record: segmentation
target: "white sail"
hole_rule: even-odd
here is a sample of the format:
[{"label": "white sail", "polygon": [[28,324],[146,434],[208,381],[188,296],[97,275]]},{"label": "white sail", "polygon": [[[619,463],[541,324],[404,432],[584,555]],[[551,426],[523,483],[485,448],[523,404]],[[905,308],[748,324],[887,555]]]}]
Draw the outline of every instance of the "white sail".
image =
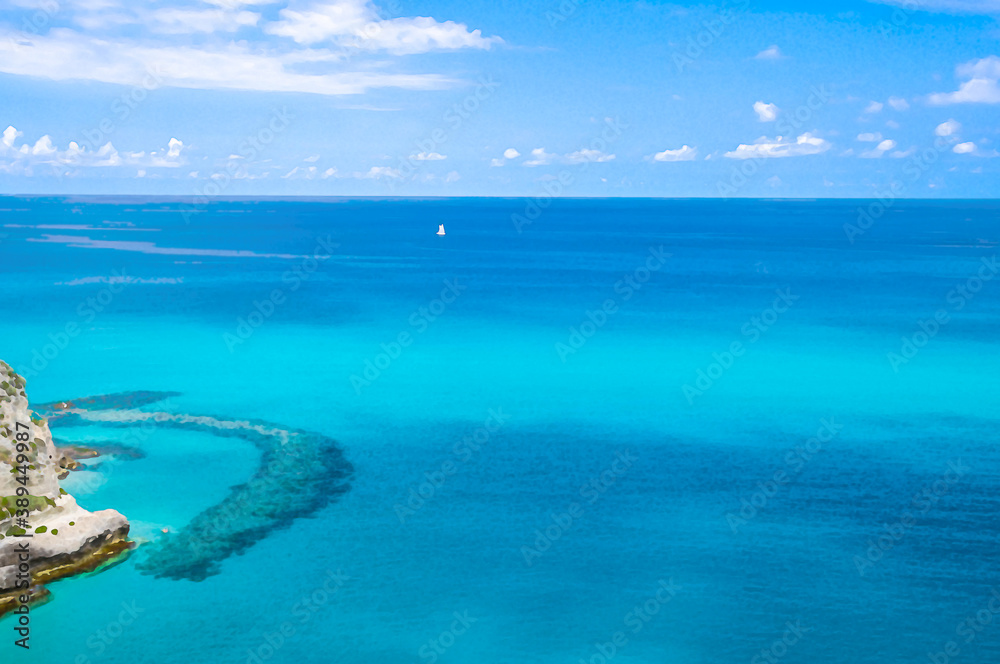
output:
[{"label": "white sail", "polygon": [[446,234],[445,231],[444,224],[440,224],[439,226],[439,230],[437,231],[437,235],[442,236]]}]

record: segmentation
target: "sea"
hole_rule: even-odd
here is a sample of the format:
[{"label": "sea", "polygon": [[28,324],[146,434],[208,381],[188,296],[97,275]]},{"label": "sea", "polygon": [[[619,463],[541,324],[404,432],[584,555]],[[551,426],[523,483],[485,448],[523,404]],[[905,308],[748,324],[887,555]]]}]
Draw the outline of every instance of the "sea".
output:
[{"label": "sea", "polygon": [[[105,449],[62,483],[85,509],[121,511],[138,546],[129,557],[96,573],[51,583],[49,600],[31,610],[30,651],[16,646],[13,618],[0,619],[0,661],[57,664],[396,664],[727,664],[985,664],[1000,661],[1000,355],[999,202],[974,200],[318,199],[0,197],[0,357],[25,376],[32,405],[79,399],[103,417],[51,419],[56,441]],[[308,473],[273,465],[289,435],[311,460]]]}]

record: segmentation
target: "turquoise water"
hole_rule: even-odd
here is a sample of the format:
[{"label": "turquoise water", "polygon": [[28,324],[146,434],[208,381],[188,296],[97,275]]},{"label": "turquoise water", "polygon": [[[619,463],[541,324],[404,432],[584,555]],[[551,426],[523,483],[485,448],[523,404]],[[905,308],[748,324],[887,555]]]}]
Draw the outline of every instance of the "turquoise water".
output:
[{"label": "turquoise water", "polygon": [[[518,231],[511,214],[525,214],[525,201],[515,199],[263,201],[215,202],[189,213],[186,200],[3,198],[1,357],[26,374],[32,403],[143,390],[181,393],[144,409],[265,423],[333,438],[352,468],[347,490],[316,510],[289,509],[282,528],[260,533],[242,553],[218,559],[218,573],[200,581],[156,577],[141,570],[163,527],[178,533],[255,473],[261,452],[247,440],[173,428],[52,422],[59,441],[122,441],[145,452],[142,459],[101,458],[66,483],[87,509],[115,508],[131,519],[134,535],[151,541],[126,562],[99,574],[51,584],[54,600],[33,612],[32,650],[14,659],[35,662],[603,662],[926,662],[951,648],[950,661],[994,663],[1000,656],[1000,631],[989,603],[1000,578],[996,557],[1000,459],[996,446],[1000,288],[988,264],[997,252],[996,202],[898,202],[852,243],[844,230],[870,202],[558,200]],[[906,362],[889,360],[941,309],[949,318]]]}]

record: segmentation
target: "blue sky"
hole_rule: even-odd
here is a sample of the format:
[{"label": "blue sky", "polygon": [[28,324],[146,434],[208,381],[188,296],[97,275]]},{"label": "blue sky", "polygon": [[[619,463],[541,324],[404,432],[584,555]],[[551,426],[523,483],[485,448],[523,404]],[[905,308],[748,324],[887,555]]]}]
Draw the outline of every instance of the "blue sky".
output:
[{"label": "blue sky", "polygon": [[467,195],[865,197],[895,189],[908,197],[995,197],[1000,169],[1000,0],[929,0],[805,3],[741,0],[715,5],[577,0],[526,1],[204,0],[138,2],[126,0],[0,0],[0,131],[0,193],[143,193],[187,196],[302,195],[445,196]]}]

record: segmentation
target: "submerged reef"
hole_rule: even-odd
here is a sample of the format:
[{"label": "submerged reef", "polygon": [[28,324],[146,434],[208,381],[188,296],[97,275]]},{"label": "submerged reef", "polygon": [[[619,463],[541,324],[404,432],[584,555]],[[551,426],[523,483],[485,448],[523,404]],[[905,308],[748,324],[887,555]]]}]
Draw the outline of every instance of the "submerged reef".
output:
[{"label": "submerged reef", "polygon": [[334,439],[314,432],[284,428],[273,423],[251,420],[234,421],[214,417],[138,410],[137,405],[145,406],[176,395],[168,392],[135,392],[78,399],[39,407],[40,411],[61,427],[94,425],[129,428],[147,426],[206,432],[217,436],[238,437],[254,445],[261,452],[261,460],[253,476],[243,484],[233,487],[223,501],[203,511],[178,532],[167,534],[142,548],[144,554],[137,563],[138,570],[159,577],[199,581],[219,572],[219,563],[230,556],[240,553],[275,531],[287,527],[296,519],[310,516],[349,491],[353,468]]},{"label": "submerged reef", "polygon": [[[239,554],[275,531],[289,526],[296,519],[310,516],[349,491],[353,468],[334,439],[314,432],[291,429],[267,422],[140,410],[180,394],[173,392],[142,391],[86,397],[28,408],[24,379],[0,360],[0,616],[26,602],[35,603],[50,597],[43,584],[73,575],[97,571],[123,560],[136,545],[128,537],[130,524],[122,514],[110,509],[97,512],[86,511],[58,485],[70,472],[85,467],[80,461],[106,455],[135,460],[146,455],[140,446],[123,445],[112,441],[85,445],[54,443],[49,424],[61,431],[73,427],[165,428],[206,432],[218,436],[237,437],[254,445],[261,454],[259,466],[247,482],[233,487],[222,501],[198,514],[185,527],[143,545],[137,567],[141,572],[163,578],[200,581],[220,571],[220,563],[231,555]],[[29,578],[22,565],[25,546],[30,549]]]}]

